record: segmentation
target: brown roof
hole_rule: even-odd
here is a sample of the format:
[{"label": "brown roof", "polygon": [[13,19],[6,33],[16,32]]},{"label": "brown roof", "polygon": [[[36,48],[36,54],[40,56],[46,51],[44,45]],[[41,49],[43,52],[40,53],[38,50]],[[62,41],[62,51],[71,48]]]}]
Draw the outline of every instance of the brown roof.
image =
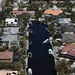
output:
[{"label": "brown roof", "polygon": [[34,1],[34,4],[47,4],[47,1]]},{"label": "brown roof", "polygon": [[21,10],[13,10],[11,13],[13,14],[20,15],[24,13],[27,13],[27,11]]},{"label": "brown roof", "polygon": [[7,51],[5,52],[0,52],[0,62],[12,62],[13,58],[13,52],[9,52]]},{"label": "brown roof", "polygon": [[[14,71],[6,70],[0,70],[0,75],[14,75],[18,75],[18,71]],[[7,73],[8,73],[9,74],[7,74]]]},{"label": "brown roof", "polygon": [[75,56],[75,45],[73,44],[68,44],[63,48],[61,53],[63,54],[67,54],[70,55]]},{"label": "brown roof", "polygon": [[65,25],[67,26],[62,26],[60,27],[60,31],[65,32],[75,32],[75,28],[70,27],[72,26]]},{"label": "brown roof", "polygon": [[61,41],[65,43],[75,43],[75,34],[62,34],[62,38]]},{"label": "brown roof", "polygon": [[44,11],[44,15],[45,14],[57,15],[61,14],[63,11],[59,9],[56,10],[52,9],[48,9]]}]

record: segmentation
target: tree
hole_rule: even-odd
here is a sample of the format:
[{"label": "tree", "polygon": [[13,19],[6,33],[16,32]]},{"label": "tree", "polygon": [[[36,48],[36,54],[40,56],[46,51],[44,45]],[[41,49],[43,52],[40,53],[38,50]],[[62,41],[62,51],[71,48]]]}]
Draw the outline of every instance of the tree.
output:
[{"label": "tree", "polygon": [[13,64],[14,70],[16,70],[21,71],[19,70],[23,69],[23,64],[20,62],[14,62]]}]

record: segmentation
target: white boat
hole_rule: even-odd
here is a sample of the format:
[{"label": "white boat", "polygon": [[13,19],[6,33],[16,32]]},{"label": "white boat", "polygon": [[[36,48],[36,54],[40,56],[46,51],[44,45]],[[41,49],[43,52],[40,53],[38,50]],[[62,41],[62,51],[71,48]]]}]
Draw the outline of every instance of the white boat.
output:
[{"label": "white boat", "polygon": [[28,75],[32,75],[32,69],[30,67],[28,70]]},{"label": "white boat", "polygon": [[54,53],[52,49],[49,49],[48,52],[49,55],[54,55]]},{"label": "white boat", "polygon": [[28,57],[31,58],[32,58],[32,53],[30,52],[28,52]]},{"label": "white boat", "polygon": [[49,40],[50,39],[45,39],[47,40],[43,41],[43,44],[48,42]]}]

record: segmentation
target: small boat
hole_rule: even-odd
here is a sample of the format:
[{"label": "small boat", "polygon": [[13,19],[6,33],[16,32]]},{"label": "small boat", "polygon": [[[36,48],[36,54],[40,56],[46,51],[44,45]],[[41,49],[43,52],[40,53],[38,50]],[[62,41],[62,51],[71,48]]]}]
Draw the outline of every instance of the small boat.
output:
[{"label": "small boat", "polygon": [[32,69],[30,67],[28,70],[28,75],[32,75]]},{"label": "small boat", "polygon": [[28,57],[31,58],[32,58],[32,53],[30,52],[28,52]]},{"label": "small boat", "polygon": [[48,42],[49,40],[50,39],[45,39],[47,40],[43,41],[43,44]]},{"label": "small boat", "polygon": [[54,55],[54,53],[52,49],[49,49],[48,52],[49,55]]}]

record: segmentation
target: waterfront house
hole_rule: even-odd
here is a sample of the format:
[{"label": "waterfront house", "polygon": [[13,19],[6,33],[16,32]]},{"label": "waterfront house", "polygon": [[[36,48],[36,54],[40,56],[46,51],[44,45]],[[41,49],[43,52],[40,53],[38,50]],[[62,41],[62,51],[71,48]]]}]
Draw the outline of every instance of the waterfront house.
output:
[{"label": "waterfront house", "polygon": [[69,34],[74,34],[75,30],[75,28],[70,27],[72,26],[65,25],[67,26],[61,26],[59,30],[62,32],[60,33]]},{"label": "waterfront house", "polygon": [[0,75],[18,75],[18,71],[14,71],[6,70],[0,70]]},{"label": "waterfront house", "polygon": [[17,27],[6,27],[2,30],[4,30],[3,35],[1,38],[3,42],[3,44],[4,46],[7,42],[8,44],[9,49],[10,47],[13,46],[19,47],[19,34],[18,36],[19,32],[19,28]]},{"label": "waterfront house", "polygon": [[7,51],[8,52],[4,51],[2,52],[0,52],[0,62],[12,62],[13,60],[13,52]]},{"label": "waterfront house", "polygon": [[6,18],[5,21],[5,26],[18,26],[18,18]]},{"label": "waterfront house", "polygon": [[75,45],[73,44],[67,44],[62,50],[60,56],[67,58],[74,59],[75,61]]},{"label": "waterfront house", "polygon": [[69,18],[60,18],[56,20],[56,23],[60,25],[71,25],[71,19]]},{"label": "waterfront house", "polygon": [[75,43],[75,34],[62,34],[62,39],[60,40],[64,43]]}]

